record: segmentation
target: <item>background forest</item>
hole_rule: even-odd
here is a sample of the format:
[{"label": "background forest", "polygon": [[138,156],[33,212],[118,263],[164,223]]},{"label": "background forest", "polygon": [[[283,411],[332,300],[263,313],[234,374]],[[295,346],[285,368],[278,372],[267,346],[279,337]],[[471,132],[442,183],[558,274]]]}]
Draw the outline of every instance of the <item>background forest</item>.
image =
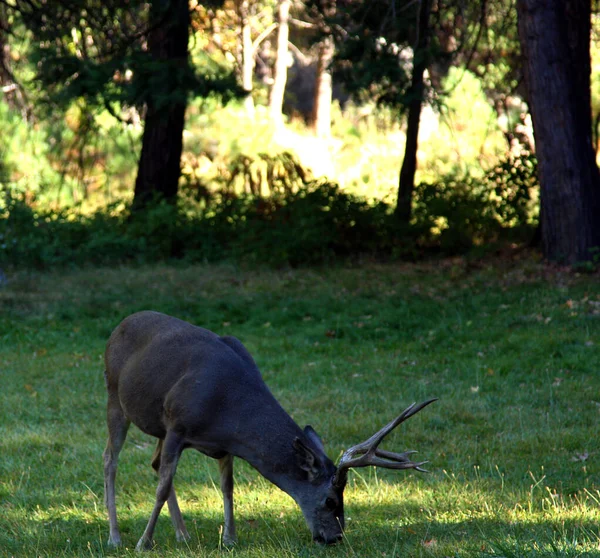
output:
[{"label": "background forest", "polygon": [[[600,94],[597,83],[595,13],[585,2],[574,2],[564,17],[552,9],[528,12],[527,2],[448,0],[353,2],[309,2],[238,0],[205,3],[161,0],[154,2],[41,2],[0,1],[0,117],[4,137],[0,152],[0,255],[7,263],[43,266],[69,262],[104,262],[174,258],[204,261],[231,259],[291,265],[367,255],[383,258],[416,258],[435,253],[453,254],[516,243],[538,245],[550,260],[571,263],[595,262],[598,231],[593,219],[600,187],[595,162]],[[586,185],[575,184],[547,169],[541,196],[531,114],[536,81],[525,77],[531,64],[531,74],[560,85],[565,107],[580,111],[569,126],[548,125],[557,147],[542,137],[544,158],[551,163],[569,142],[569,130],[583,130],[584,148],[570,148],[593,157],[563,164],[588,175]],[[567,76],[551,76],[540,61],[522,56],[535,17],[558,35],[570,28],[570,41],[554,42]],[[556,116],[538,101],[540,120]],[[574,210],[564,217],[565,200]],[[565,25],[570,17],[583,25]],[[568,52],[572,42],[582,51]]]}]

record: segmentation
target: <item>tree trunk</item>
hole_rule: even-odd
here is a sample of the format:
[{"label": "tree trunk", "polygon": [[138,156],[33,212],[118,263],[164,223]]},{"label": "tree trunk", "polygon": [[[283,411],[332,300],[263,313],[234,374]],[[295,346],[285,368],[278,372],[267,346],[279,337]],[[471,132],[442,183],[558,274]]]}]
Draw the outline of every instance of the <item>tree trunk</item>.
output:
[{"label": "tree trunk", "polygon": [[142,209],[156,196],[172,201],[176,199],[180,174],[180,165],[186,104],[186,96],[176,78],[178,71],[185,71],[188,61],[188,37],[190,22],[190,16],[187,0],[154,0],[151,7],[151,21],[154,26],[149,36],[148,42],[150,55],[156,63],[162,65],[161,70],[170,69],[164,72],[165,80],[171,79],[160,92],[161,96],[168,95],[168,100],[158,98],[154,91],[148,91],[142,148],[136,181],[133,205],[135,210]]},{"label": "tree trunk", "polygon": [[549,260],[572,264],[576,262],[590,260],[594,255],[594,249],[600,248],[600,173],[596,164],[592,141],[592,129],[590,99],[590,50],[591,6],[589,0],[517,0],[519,31],[529,100],[533,121],[541,189],[541,228],[543,253]]},{"label": "tree trunk", "polygon": [[254,58],[254,52],[249,21],[249,0],[237,0],[237,9],[240,27],[241,39],[241,73],[242,87],[248,93],[244,101],[244,105],[249,115],[253,115],[254,111],[254,104],[252,96],[253,84]]},{"label": "tree trunk", "polygon": [[8,40],[8,32],[9,28],[7,12],[7,6],[0,4],[0,96],[12,110],[20,112],[24,121],[31,121],[32,110],[22,85],[17,81],[12,71],[11,66],[10,46]]},{"label": "tree trunk", "polygon": [[12,78],[12,73],[10,69],[10,48],[7,35],[8,25],[8,19],[6,13],[6,7],[0,4],[0,90],[3,98],[11,108],[16,109],[13,97],[9,95],[16,87]]},{"label": "tree trunk", "polygon": [[277,19],[278,23],[277,46],[274,68],[273,83],[270,91],[269,104],[269,109],[273,122],[277,125],[282,125],[282,115],[284,96],[287,79],[288,46],[289,30],[289,13],[291,2],[290,0],[279,0],[278,15]]},{"label": "tree trunk", "polygon": [[417,163],[418,138],[421,112],[424,94],[424,75],[428,62],[429,30],[429,20],[431,0],[421,0],[419,12],[418,35],[413,58],[413,72],[411,85],[408,93],[409,99],[405,151],[399,178],[398,200],[395,210],[395,215],[400,222],[408,224],[411,217],[413,192]]},{"label": "tree trunk", "polygon": [[329,69],[334,53],[334,43],[332,37],[327,37],[320,41],[315,87],[313,110],[313,127],[315,135],[320,138],[328,138],[331,134],[331,115],[332,93],[332,77]]}]

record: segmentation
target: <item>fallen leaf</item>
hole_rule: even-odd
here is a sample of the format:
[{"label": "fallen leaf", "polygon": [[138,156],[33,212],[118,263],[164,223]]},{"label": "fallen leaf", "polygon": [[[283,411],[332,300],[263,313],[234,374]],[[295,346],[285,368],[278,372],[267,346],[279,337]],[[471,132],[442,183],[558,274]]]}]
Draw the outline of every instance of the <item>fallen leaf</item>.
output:
[{"label": "fallen leaf", "polygon": [[423,541],[423,546],[427,547],[428,548],[435,546],[437,544],[437,540],[433,538],[426,540]]}]

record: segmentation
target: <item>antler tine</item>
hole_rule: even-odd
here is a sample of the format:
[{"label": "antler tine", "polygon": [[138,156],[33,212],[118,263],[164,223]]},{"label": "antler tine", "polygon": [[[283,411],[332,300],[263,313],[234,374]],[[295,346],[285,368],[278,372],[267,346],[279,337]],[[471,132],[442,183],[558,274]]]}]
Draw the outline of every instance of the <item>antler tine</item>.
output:
[{"label": "antler tine", "polygon": [[347,454],[354,455],[358,453],[363,453],[372,449],[375,449],[383,439],[386,436],[402,422],[404,422],[409,416],[410,411],[415,407],[415,403],[413,403],[398,416],[369,438],[363,442],[351,447],[347,450]]},{"label": "antler tine", "polygon": [[344,452],[338,466],[338,470],[333,482],[338,485],[345,484],[348,469],[353,467],[378,466],[393,469],[407,469],[412,468],[422,472],[427,472],[420,467],[428,462],[413,462],[408,458],[416,451],[407,451],[400,454],[378,449],[378,446],[385,437],[400,424],[417,413],[438,398],[434,398],[418,404],[414,403],[409,406],[397,417],[365,441],[350,448]]},{"label": "antler tine", "polygon": [[393,461],[403,462],[410,461],[409,456],[418,453],[418,452],[414,450],[410,450],[402,453],[395,453],[383,450],[378,449],[374,452],[377,457],[381,457]]},{"label": "antler tine", "polygon": [[349,458],[353,457],[355,455],[371,451],[376,449],[383,439],[386,436],[400,424],[424,408],[424,407],[437,400],[437,397],[418,404],[413,403],[407,408],[397,417],[369,438],[365,441],[354,446],[345,451],[341,461],[344,461],[344,457]]},{"label": "antler tine", "polygon": [[415,463],[406,458],[408,456],[419,452],[413,450],[405,452],[401,454],[397,454],[377,449],[375,453],[376,456],[383,457],[388,460],[409,463],[411,463],[411,467],[406,468],[413,468],[418,471],[423,472],[429,472],[428,470],[421,468],[421,465],[428,463],[428,460],[420,463]]}]

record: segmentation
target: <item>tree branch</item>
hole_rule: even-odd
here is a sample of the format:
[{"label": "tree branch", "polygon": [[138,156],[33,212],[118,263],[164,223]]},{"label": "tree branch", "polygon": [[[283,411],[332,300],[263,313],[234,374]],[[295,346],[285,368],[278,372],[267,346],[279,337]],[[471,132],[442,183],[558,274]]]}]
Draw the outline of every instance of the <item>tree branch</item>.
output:
[{"label": "tree branch", "polygon": [[257,38],[253,41],[252,46],[253,56],[261,42],[275,29],[278,27],[278,23],[274,22],[259,34]]}]

